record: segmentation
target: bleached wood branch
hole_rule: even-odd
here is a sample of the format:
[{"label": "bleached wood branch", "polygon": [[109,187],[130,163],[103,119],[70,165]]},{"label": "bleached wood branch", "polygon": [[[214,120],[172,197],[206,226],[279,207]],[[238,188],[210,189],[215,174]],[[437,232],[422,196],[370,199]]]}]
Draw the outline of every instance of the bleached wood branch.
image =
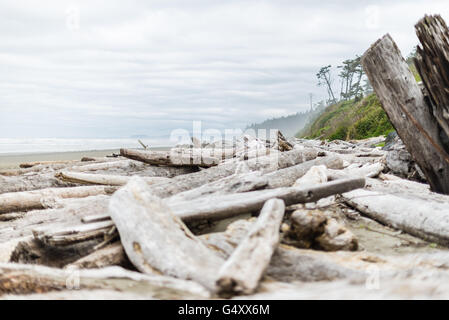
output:
[{"label": "bleached wood branch", "polygon": [[83,198],[98,195],[106,195],[114,193],[117,188],[102,186],[86,186],[84,187],[62,188],[54,188],[32,191],[9,193],[0,194],[0,213],[6,213],[18,211],[23,211],[35,209],[42,209],[47,207],[49,203],[51,203],[58,199],[77,198]]},{"label": "bleached wood branch", "polygon": [[[132,178],[128,176],[111,175],[95,174],[82,173],[76,172],[64,171],[56,174],[55,176],[60,179],[64,181],[76,183],[87,184],[99,185],[122,186],[126,184]],[[144,177],[142,179],[149,185],[168,181],[171,179],[164,177]]]},{"label": "bleached wood branch", "polygon": [[250,294],[255,291],[262,276],[270,262],[272,256],[279,242],[279,231],[285,211],[285,206],[282,200],[276,199],[271,199],[265,203],[256,222],[250,229],[248,234],[221,268],[219,272],[219,277],[217,284],[221,293],[226,294]]},{"label": "bleached wood branch", "polygon": [[152,194],[150,190],[140,178],[134,177],[128,184],[112,196],[109,205],[109,212],[119,232],[123,246],[130,260],[139,271],[150,274],[157,273],[172,276],[183,279],[191,279],[200,283],[210,290],[215,291],[215,284],[218,268],[225,262],[220,258],[191,233],[179,218],[172,214],[170,210],[162,200]]},{"label": "bleached wood branch", "polygon": [[30,265],[7,263],[0,263],[0,295],[9,294],[26,294],[41,293],[64,290],[69,291],[78,291],[78,289],[105,289],[117,292],[122,292],[123,288],[127,288],[127,293],[135,293],[134,297],[139,296],[148,298],[163,299],[198,299],[211,297],[206,289],[195,282],[155,275],[146,275],[126,270],[120,267],[109,267],[100,269],[82,270],[60,269],[47,267],[36,265]]},{"label": "bleached wood branch", "polygon": [[235,216],[240,214],[254,212],[260,210],[265,202],[273,198],[283,199],[286,205],[301,203],[313,202],[332,195],[344,193],[352,190],[365,187],[365,178],[357,178],[355,179],[342,179],[312,187],[301,188],[297,187],[281,188],[270,190],[255,191],[229,195],[204,197],[190,201],[168,202],[168,205],[174,214],[181,218],[184,222],[189,222],[197,220],[218,220]]}]

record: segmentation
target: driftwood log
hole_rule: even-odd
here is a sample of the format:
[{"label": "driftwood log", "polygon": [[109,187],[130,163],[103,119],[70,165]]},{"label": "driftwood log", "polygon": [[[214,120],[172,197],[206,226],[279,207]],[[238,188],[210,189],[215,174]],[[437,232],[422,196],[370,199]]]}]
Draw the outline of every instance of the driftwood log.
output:
[{"label": "driftwood log", "polygon": [[283,169],[275,171],[266,175],[268,182],[268,188],[275,189],[275,188],[292,186],[296,181],[298,179],[305,175],[312,167],[317,166],[323,165],[330,169],[343,169],[343,160],[338,156],[330,156],[328,157],[322,157],[293,166]]},{"label": "driftwood log", "polygon": [[301,203],[313,202],[333,195],[348,192],[365,186],[365,178],[357,178],[355,179],[343,179],[311,187],[302,188],[298,187],[282,188],[225,195],[221,196],[210,196],[190,201],[168,202],[168,205],[174,214],[179,217],[185,222],[189,222],[201,220],[218,220],[235,216],[245,213],[255,212],[261,210],[265,202],[271,199],[276,198],[284,200],[285,204],[289,205]]},{"label": "driftwood log", "polygon": [[158,197],[154,196],[145,184],[140,178],[135,177],[124,187],[117,192],[110,200],[109,212],[120,234],[121,241],[129,259],[138,270],[144,273],[155,274],[162,274],[183,279],[190,279],[202,284],[210,290],[215,292],[215,283],[217,276],[217,271],[224,262],[221,258],[203,244],[200,240],[195,237],[179,218],[172,214],[169,208]]},{"label": "driftwood log", "polygon": [[441,142],[438,124],[431,112],[422,92],[408,66],[390,35],[386,35],[371,46],[362,58],[362,64],[367,75],[388,116],[408,150],[424,173],[433,191],[449,194],[449,156]]},{"label": "driftwood log", "polygon": [[[200,285],[194,282],[156,275],[146,275],[135,272],[129,271],[119,267],[110,267],[101,269],[83,270],[60,269],[36,265],[29,265],[9,263],[5,264],[0,264],[0,296],[6,294],[25,294],[42,293],[54,291],[71,291],[76,293],[78,290],[89,289],[102,289],[114,292],[122,292],[121,297],[125,299],[126,295],[125,290],[131,294],[131,298],[141,297],[161,299],[198,299],[211,297],[206,289]],[[114,297],[118,298],[119,294]]]},{"label": "driftwood log", "polygon": [[[63,171],[56,174],[55,176],[60,179],[67,182],[78,183],[82,184],[95,185],[100,185],[121,186],[125,185],[132,178],[129,176],[109,175],[99,174],[92,174],[76,172]],[[164,177],[144,177],[142,179],[149,185],[168,181],[171,179]]]},{"label": "driftwood log", "polygon": [[44,173],[33,173],[24,175],[14,176],[0,176],[0,194],[16,192],[32,191],[42,189],[53,188],[74,187],[79,185],[73,182],[63,181],[55,177],[53,172],[46,172]]},{"label": "driftwood log", "polygon": [[447,89],[449,86],[449,31],[448,27],[443,19],[439,14],[435,16],[427,16],[418,22],[415,27],[417,35],[421,43],[417,48],[417,56],[415,60],[415,64],[425,86],[429,94],[434,116],[445,133],[446,139],[449,135],[449,93]]},{"label": "driftwood log", "polygon": [[209,167],[217,165],[221,159],[217,157],[210,156],[210,152],[204,152],[203,154],[203,149],[189,149],[185,151],[181,148],[179,152],[175,149],[168,151],[147,151],[127,149],[121,149],[120,154],[125,157],[131,159],[154,165],[177,166],[190,166]]},{"label": "driftwood log", "polygon": [[61,188],[54,188],[32,191],[0,194],[0,214],[5,213],[19,211],[24,211],[36,209],[43,209],[50,206],[59,199],[76,198],[82,198],[99,195],[108,195],[113,193],[116,189],[115,187],[101,186],[87,186],[85,187]]},{"label": "driftwood log", "polygon": [[347,203],[367,216],[371,218],[426,240],[445,245],[449,245],[449,207],[447,202],[440,202],[425,200],[409,197],[403,197],[378,191],[360,190],[356,190],[342,195]]},{"label": "driftwood log", "polygon": [[245,161],[241,161],[237,159],[231,159],[224,163],[206,170],[178,176],[173,178],[169,182],[151,186],[152,194],[165,198],[187,190],[190,190],[204,185],[204,184],[216,181],[234,174],[239,171],[243,167],[248,171],[260,171],[265,174],[281,169],[285,168],[317,158],[318,153],[315,149],[307,148],[303,148],[277,154],[250,159]]},{"label": "driftwood log", "polygon": [[47,245],[56,246],[62,246],[98,238],[105,236],[111,229],[114,225],[112,221],[108,220],[107,221],[103,221],[66,227],[54,230],[44,227],[41,229],[37,228],[33,230],[34,237]]},{"label": "driftwood log", "polygon": [[250,294],[254,292],[257,287],[262,276],[270,262],[273,254],[279,243],[279,230],[284,216],[285,206],[282,200],[277,199],[273,199],[266,202],[259,215],[257,220],[250,229],[248,234],[238,246],[219,271],[219,277],[217,284],[221,293],[226,295],[243,294]]},{"label": "driftwood log", "polygon": [[[238,174],[234,174],[216,181],[206,184],[194,189],[182,192],[171,197],[169,201],[183,201],[196,199],[203,196],[216,195],[220,195],[252,191],[266,188],[273,189],[283,187],[291,187],[297,179],[301,177],[312,167],[316,165],[325,165],[329,168],[336,169],[341,169],[343,166],[343,162],[338,156],[331,156],[314,159],[294,166],[272,172],[264,175],[261,171],[257,171]],[[249,168],[242,166],[249,170]]]}]

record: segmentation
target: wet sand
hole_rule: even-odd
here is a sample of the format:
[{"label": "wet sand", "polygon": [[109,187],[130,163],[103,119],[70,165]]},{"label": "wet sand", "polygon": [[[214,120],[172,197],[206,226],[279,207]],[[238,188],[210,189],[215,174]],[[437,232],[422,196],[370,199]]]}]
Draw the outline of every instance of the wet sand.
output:
[{"label": "wet sand", "polygon": [[[109,150],[101,150],[83,151],[63,152],[41,153],[10,154],[0,154],[0,169],[9,169],[18,168],[21,163],[29,162],[44,161],[52,161],[75,160],[80,160],[84,157],[103,157],[109,155],[116,154],[120,153],[119,149],[113,149]],[[167,150],[170,148],[152,148],[151,150],[157,151],[158,150]]]}]

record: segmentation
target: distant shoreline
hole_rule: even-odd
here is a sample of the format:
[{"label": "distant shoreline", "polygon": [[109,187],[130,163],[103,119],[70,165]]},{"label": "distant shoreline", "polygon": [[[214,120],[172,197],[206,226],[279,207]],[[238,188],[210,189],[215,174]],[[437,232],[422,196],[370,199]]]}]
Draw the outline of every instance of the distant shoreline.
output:
[{"label": "distant shoreline", "polygon": [[[76,160],[80,160],[84,157],[104,157],[108,155],[117,154],[121,151],[118,149],[109,149],[105,150],[97,150],[75,151],[51,152],[22,153],[0,153],[0,169],[9,169],[18,168],[21,163],[29,162],[44,161],[53,161]],[[169,150],[169,147],[155,147],[150,149],[156,151],[161,150]]]}]

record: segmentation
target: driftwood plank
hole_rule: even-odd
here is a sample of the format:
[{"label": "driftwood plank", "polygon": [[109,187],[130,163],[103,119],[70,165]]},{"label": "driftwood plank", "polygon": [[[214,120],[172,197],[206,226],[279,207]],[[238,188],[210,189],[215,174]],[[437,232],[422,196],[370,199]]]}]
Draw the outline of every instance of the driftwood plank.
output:
[{"label": "driftwood plank", "polygon": [[279,231],[285,211],[285,206],[283,201],[278,199],[272,199],[267,201],[261,211],[257,220],[250,229],[248,234],[238,246],[227,261],[220,269],[217,284],[221,293],[226,295],[241,294],[252,294],[256,289],[262,276],[270,262],[272,256],[279,242]]},{"label": "driftwood plank", "polygon": [[418,85],[408,66],[390,35],[386,35],[375,43],[363,56],[362,63],[365,71],[388,116],[408,150],[424,173],[434,192],[449,194],[449,156],[440,140],[438,125],[430,110]]},{"label": "driftwood plank", "polygon": [[215,283],[218,269],[225,262],[192,234],[180,219],[172,214],[170,210],[161,199],[153,195],[149,189],[140,178],[134,177],[128,184],[112,196],[109,205],[109,212],[119,232],[121,241],[129,259],[140,272],[152,274],[156,273],[168,275],[183,279],[191,279],[200,283],[210,290],[215,292]]}]

